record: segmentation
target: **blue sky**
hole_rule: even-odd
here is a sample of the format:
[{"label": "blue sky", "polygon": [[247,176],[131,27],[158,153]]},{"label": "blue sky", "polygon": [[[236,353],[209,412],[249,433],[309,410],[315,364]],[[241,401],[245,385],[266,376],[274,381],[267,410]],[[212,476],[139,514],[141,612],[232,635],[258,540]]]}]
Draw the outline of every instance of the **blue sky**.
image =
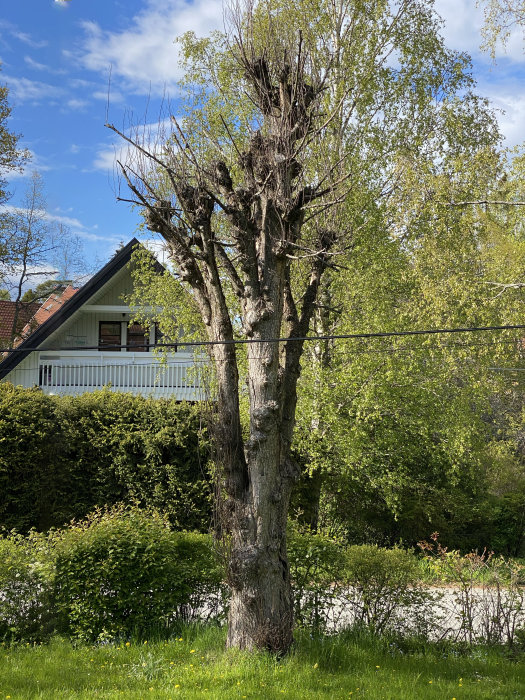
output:
[{"label": "blue sky", "polygon": [[[223,25],[222,3],[217,0],[61,0],[4,0],[0,20],[0,82],[7,84],[10,90],[9,101],[13,109],[10,127],[23,135],[23,143],[34,156],[28,170],[38,170],[44,178],[49,217],[68,225],[83,240],[87,264],[105,262],[121,241],[126,242],[134,235],[139,218],[126,204],[116,202],[113,169],[116,139],[104,126],[107,116],[109,75],[111,70],[109,120],[119,126],[130,112],[139,120],[156,123],[163,96],[176,97],[176,82],[179,72],[175,37],[190,29],[202,36]],[[443,31],[449,47],[468,51],[473,57],[479,93],[489,97],[499,112],[500,124],[508,145],[515,145],[525,141],[525,59],[521,33],[512,36],[506,53],[498,52],[496,66],[479,49],[482,15],[473,0],[436,0],[436,9],[446,22]],[[25,188],[25,173],[9,180],[14,196],[11,203],[16,205]]]}]

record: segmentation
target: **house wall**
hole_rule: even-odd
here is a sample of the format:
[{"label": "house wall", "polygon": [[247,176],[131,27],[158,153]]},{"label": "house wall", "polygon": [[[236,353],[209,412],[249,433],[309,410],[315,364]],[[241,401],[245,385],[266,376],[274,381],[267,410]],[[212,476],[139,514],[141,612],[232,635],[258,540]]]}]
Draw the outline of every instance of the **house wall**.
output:
[{"label": "house wall", "polygon": [[38,368],[39,366],[38,353],[31,353],[13,370],[9,374],[4,380],[10,382],[16,386],[31,387],[39,384]]},{"label": "house wall", "polygon": [[[132,281],[129,269],[123,268],[100,290],[85,303],[88,308],[80,308],[39,346],[39,350],[31,353],[2,380],[26,387],[40,386],[45,393],[74,394],[92,391],[103,386],[109,386],[116,391],[123,390],[150,396],[171,396],[179,400],[199,400],[203,397],[198,376],[194,370],[194,355],[185,348],[181,351],[170,353],[166,364],[159,364],[158,358],[152,353],[122,349],[117,351],[99,350],[99,321],[117,322],[121,324],[121,342],[126,343],[126,329],[130,314],[121,310],[126,307],[125,297],[132,290]],[[111,306],[116,307],[114,311],[96,310],[97,306],[106,307]]]},{"label": "house wall", "polygon": [[[101,312],[85,311],[81,309],[57,331],[42,344],[42,349],[61,348],[90,347],[97,346],[99,341],[99,321],[119,322],[123,324],[122,341],[125,342],[125,328],[130,316],[121,312]],[[125,297],[131,293],[132,287],[132,280],[130,270],[126,267],[113,278],[107,287],[103,288],[100,292],[88,301],[89,306],[101,305],[126,306]]]}]

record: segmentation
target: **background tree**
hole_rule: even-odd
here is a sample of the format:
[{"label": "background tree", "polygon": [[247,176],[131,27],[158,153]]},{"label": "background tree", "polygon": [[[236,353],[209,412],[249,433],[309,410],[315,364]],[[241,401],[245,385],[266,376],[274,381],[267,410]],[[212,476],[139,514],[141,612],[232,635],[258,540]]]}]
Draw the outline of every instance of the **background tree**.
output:
[{"label": "background tree", "polygon": [[[290,493],[299,469],[291,454],[301,357],[323,277],[371,220],[398,179],[406,157],[427,149],[436,157],[446,146],[446,138],[433,138],[448,107],[461,109],[454,95],[469,89],[468,60],[444,49],[431,8],[426,2],[402,1],[396,4],[327,3],[311,4],[266,3],[238,8],[230,16],[230,39],[199,40],[188,35],[182,43],[189,70],[191,112],[183,128],[175,123],[170,137],[153,146],[147,135],[118,133],[134,146],[134,160],[120,165],[134,202],[144,208],[147,226],[166,240],[181,284],[198,310],[211,347],[217,394],[215,440],[223,483],[223,527],[230,533],[228,575],[231,592],[228,644],[243,647],[259,646],[285,652],[291,642],[292,614],[285,531]],[[244,395],[249,406],[243,433],[240,406]],[[251,342],[245,353],[237,350],[233,342],[240,337]],[[242,362],[246,370],[246,386],[238,386]]]},{"label": "background tree", "polygon": [[20,330],[19,325],[20,310],[25,303],[30,303],[36,299],[24,299],[26,287],[34,277],[43,278],[68,270],[54,268],[56,263],[60,263],[65,254],[70,255],[74,250],[76,259],[81,266],[82,261],[79,251],[79,240],[71,236],[69,229],[61,224],[57,225],[47,216],[42,179],[38,173],[33,173],[20,207],[11,207],[4,223],[4,227],[0,234],[0,242],[5,252],[0,264],[0,281],[9,290],[11,298],[15,303],[15,312],[10,332],[11,346]]},{"label": "background tree", "polygon": [[8,127],[8,122],[11,112],[11,108],[8,101],[8,88],[4,85],[0,85],[0,265],[8,253],[6,248],[5,231],[9,224],[10,219],[4,207],[10,196],[7,186],[6,175],[11,171],[20,169],[23,164],[27,161],[28,155],[26,151],[19,148],[18,144],[20,136],[12,131]]},{"label": "background tree", "polygon": [[484,8],[485,22],[482,32],[484,42],[482,48],[488,50],[494,59],[495,53],[498,42],[505,46],[510,36],[512,29],[516,27],[525,27],[525,3],[521,0],[479,0],[478,4]]}]

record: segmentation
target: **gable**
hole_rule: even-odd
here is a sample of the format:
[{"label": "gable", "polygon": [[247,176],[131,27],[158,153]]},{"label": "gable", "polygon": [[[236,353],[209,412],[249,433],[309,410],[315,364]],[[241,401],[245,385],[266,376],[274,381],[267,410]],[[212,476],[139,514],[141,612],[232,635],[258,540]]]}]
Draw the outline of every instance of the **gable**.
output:
[{"label": "gable", "polygon": [[[119,282],[118,273],[122,271],[123,280],[128,272],[124,269],[130,261],[133,250],[140,244],[134,237],[126,246],[116,253],[114,257],[58,310],[20,344],[16,350],[10,353],[0,364],[0,379],[4,378],[12,370],[35,349],[39,348],[70,320],[75,313],[86,303],[101,303],[100,299],[107,294],[109,298],[115,298],[115,294],[122,294],[124,290],[121,279]],[[118,305],[123,305],[122,300],[114,302]]]}]

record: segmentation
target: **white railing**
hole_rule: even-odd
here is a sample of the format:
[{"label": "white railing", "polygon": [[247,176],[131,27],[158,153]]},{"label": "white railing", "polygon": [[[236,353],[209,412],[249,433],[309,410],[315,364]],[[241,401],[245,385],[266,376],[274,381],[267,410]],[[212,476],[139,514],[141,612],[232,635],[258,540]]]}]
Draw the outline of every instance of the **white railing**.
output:
[{"label": "white railing", "polygon": [[107,387],[111,390],[158,397],[171,397],[181,400],[199,400],[202,394],[195,368],[191,360],[169,360],[164,363],[157,361],[150,355],[146,357],[141,353],[137,358],[138,353],[128,353],[115,357],[116,353],[108,353],[97,355],[84,354],[80,357],[47,358],[43,352],[39,362],[39,384],[44,393],[57,394],[79,394]]}]

